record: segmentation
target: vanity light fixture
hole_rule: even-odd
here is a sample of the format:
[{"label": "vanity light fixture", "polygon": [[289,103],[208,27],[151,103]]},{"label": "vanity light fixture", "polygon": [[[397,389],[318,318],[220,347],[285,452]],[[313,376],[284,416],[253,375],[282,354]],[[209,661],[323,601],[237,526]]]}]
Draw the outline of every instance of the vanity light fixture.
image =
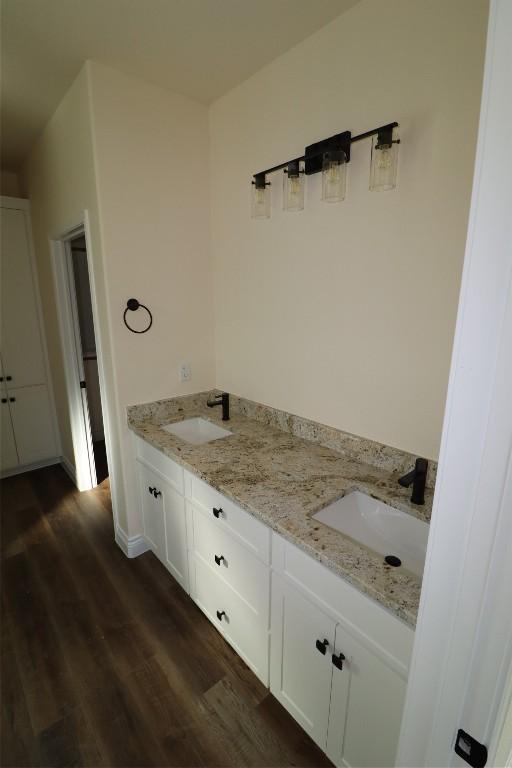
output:
[{"label": "vanity light fixture", "polygon": [[266,219],[270,218],[270,207],[271,199],[270,182],[266,182],[266,173],[264,173],[254,175],[252,195],[252,218],[259,219]]},{"label": "vanity light fixture", "polygon": [[270,218],[270,184],[266,177],[279,170],[283,170],[283,209],[287,211],[301,211],[304,206],[304,176],[322,172],[322,200],[326,202],[339,202],[345,198],[347,165],[350,161],[351,144],[372,137],[370,177],[370,191],[393,189],[396,185],[398,150],[399,139],[396,134],[397,121],[352,137],[351,132],[346,131],[307,146],[303,156],[290,160],[257,173],[253,176],[252,211],[252,218]]},{"label": "vanity light fixture", "polygon": [[292,212],[301,211],[304,207],[304,171],[301,169],[299,161],[291,161],[283,172],[283,209]]}]

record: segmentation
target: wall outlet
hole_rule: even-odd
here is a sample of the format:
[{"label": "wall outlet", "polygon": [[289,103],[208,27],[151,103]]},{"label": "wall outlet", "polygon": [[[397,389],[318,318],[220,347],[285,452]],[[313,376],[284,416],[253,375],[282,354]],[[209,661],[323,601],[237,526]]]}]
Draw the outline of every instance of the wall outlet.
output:
[{"label": "wall outlet", "polygon": [[179,369],[179,376],[181,382],[185,382],[190,381],[192,376],[190,363],[186,362],[180,364]]}]

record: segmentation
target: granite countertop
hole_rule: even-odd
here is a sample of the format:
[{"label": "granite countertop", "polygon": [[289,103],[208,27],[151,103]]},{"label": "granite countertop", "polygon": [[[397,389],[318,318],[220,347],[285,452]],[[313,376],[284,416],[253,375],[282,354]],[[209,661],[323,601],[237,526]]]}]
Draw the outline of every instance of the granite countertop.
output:
[{"label": "granite countertop", "polygon": [[[341,533],[311,518],[314,513],[353,490],[358,490],[415,516],[429,521],[433,494],[432,490],[426,490],[426,506],[418,507],[410,503],[410,489],[404,489],[396,483],[400,472],[391,472],[255,420],[232,410],[230,422],[222,422],[220,407],[211,409],[206,406],[207,393],[128,407],[128,426],[134,433],[205,481],[284,537],[321,562],[328,568],[388,609],[410,626],[415,627],[422,580],[404,569],[388,566],[380,556]],[[230,430],[231,436],[201,445],[192,445],[163,430],[162,425],[198,415]]]}]

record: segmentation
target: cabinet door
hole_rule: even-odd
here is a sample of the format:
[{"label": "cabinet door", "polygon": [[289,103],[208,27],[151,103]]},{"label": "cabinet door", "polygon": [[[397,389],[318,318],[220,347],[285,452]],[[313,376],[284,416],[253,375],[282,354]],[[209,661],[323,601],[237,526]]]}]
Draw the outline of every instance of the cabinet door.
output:
[{"label": "cabinet door", "polygon": [[20,465],[33,463],[56,457],[57,449],[54,432],[49,397],[46,385],[8,389],[9,404]]},{"label": "cabinet door", "polygon": [[317,607],[273,573],[272,580],[271,657],[270,690],[322,750],[326,748],[332,673],[331,655],[334,649],[335,623]]},{"label": "cabinet door", "polygon": [[17,387],[41,384],[46,381],[34,283],[31,265],[28,236],[28,220],[24,211],[9,209],[1,209],[1,306],[2,354],[5,375],[12,377],[12,386]]},{"label": "cabinet door", "polygon": [[335,656],[344,655],[342,670],[333,665],[332,694],[326,755],[338,766],[350,766],[354,768],[361,766],[394,766],[407,681],[381,656],[364,645],[338,625],[336,629]]},{"label": "cabinet door", "polygon": [[139,481],[139,491],[144,530],[144,535],[148,544],[156,556],[165,564],[166,559],[164,507],[162,480],[148,468],[137,461],[137,470]]},{"label": "cabinet door", "polygon": [[158,487],[162,489],[164,508],[165,536],[166,549],[165,554],[165,565],[173,576],[188,593],[189,591],[187,541],[185,503],[184,498],[173,488],[168,483],[162,484]]},{"label": "cabinet door", "polygon": [[19,463],[14,436],[6,391],[1,390],[1,399],[7,401],[0,404],[0,470],[3,472],[16,467]]}]

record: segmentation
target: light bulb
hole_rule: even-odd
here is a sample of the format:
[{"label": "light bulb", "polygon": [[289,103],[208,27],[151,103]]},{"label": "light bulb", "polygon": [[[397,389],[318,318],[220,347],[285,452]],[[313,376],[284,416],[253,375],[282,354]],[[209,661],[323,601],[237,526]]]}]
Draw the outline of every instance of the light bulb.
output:
[{"label": "light bulb", "polygon": [[323,159],[322,182],[322,200],[326,202],[338,202],[343,200],[345,196],[346,184],[346,153],[342,150],[332,150],[324,154]]},{"label": "light bulb", "polygon": [[369,187],[371,191],[386,191],[396,187],[399,139],[390,132],[385,141],[382,136],[376,135],[372,137],[371,161],[370,176],[370,185]]},{"label": "light bulb", "polygon": [[296,212],[304,209],[304,174],[300,170],[298,160],[288,164],[288,168],[284,170],[283,177],[283,210],[291,212]]},{"label": "light bulb", "polygon": [[251,206],[252,210],[252,218],[259,219],[265,219],[270,218],[270,204],[271,200],[270,189],[270,184],[266,182],[265,178],[257,176],[254,179],[252,189],[252,202]]}]

